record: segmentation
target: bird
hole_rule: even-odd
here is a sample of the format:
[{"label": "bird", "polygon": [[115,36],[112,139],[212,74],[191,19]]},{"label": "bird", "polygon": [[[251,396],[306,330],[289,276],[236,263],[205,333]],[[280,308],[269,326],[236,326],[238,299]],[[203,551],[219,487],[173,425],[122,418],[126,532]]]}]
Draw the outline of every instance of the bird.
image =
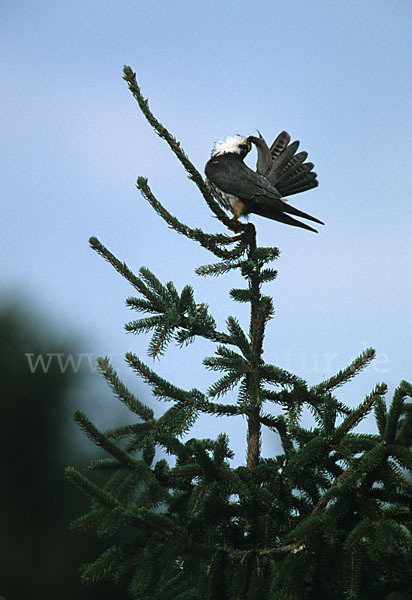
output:
[{"label": "bird", "polygon": [[[318,186],[317,174],[313,170],[314,164],[306,161],[308,155],[306,151],[297,152],[300,142],[296,141],[290,143],[291,137],[286,131],[282,131],[276,138],[270,148],[258,130],[259,137],[251,136],[232,135],[216,142],[213,147],[210,158],[205,165],[205,173],[207,180],[215,192],[222,207],[232,213],[232,220],[238,221],[241,216],[246,216],[252,213],[290,225],[302,228],[317,233],[316,229],[290,216],[294,215],[323,225],[322,221],[290,205],[284,197],[311,189]],[[244,159],[252,148],[252,144],[256,147],[257,153],[256,172],[244,163]]]}]

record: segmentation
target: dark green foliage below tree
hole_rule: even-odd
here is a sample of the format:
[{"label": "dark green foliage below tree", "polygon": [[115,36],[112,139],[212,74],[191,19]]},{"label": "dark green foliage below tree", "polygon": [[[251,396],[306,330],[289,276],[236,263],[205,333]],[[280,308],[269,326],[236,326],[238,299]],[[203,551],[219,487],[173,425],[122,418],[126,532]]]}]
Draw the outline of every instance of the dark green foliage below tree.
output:
[{"label": "dark green foliage below tree", "polygon": [[[50,353],[61,353],[66,357],[74,343],[61,342],[44,321],[11,303],[7,303],[0,310],[0,472],[1,476],[0,517],[0,590],[8,600],[42,599],[81,600],[113,598],[113,585],[102,585],[87,589],[79,582],[79,560],[85,560],[100,550],[101,546],[90,535],[80,547],[69,531],[68,521],[86,507],[82,497],[68,484],[63,475],[63,467],[69,460],[77,463],[84,459],[78,448],[70,445],[70,437],[64,426],[68,425],[69,394],[79,388],[80,372],[76,376],[69,370],[62,372],[56,361],[52,361],[46,373],[40,366],[32,372],[26,354],[33,353],[33,358]],[[122,597],[118,589],[117,598]]]},{"label": "dark green foliage below tree", "polygon": [[[345,405],[334,392],[368,365],[375,355],[372,349],[365,350],[350,366],[312,387],[299,377],[263,360],[264,328],[274,312],[271,298],[262,292],[263,284],[274,279],[277,274],[269,264],[279,255],[276,248],[257,247],[254,225],[234,223],[221,210],[211,191],[176,141],[154,117],[140,91],[131,68],[125,67],[124,76],[145,117],[177,156],[216,217],[237,235],[209,234],[181,223],[154,197],[145,178],[138,178],[137,188],[169,226],[211,252],[218,261],[197,269],[199,275],[220,275],[237,269],[245,284],[229,292],[233,300],[250,305],[250,322],[247,332],[233,315],[227,318],[226,331],[220,331],[206,304],[196,297],[190,285],[178,291],[172,282],[162,283],[149,269],[142,267],[136,276],[94,237],[90,245],[129,281],[137,295],[127,299],[127,305],[144,316],[125,325],[129,332],[152,334],[148,352],[152,358],[163,355],[171,341],[184,345],[203,337],[216,343],[215,355],[205,358],[204,366],[219,376],[207,391],[181,388],[161,377],[132,352],[125,355],[129,365],[151,387],[153,394],[171,405],[159,418],[122,384],[106,358],[99,359],[101,371],[116,395],[136,416],[135,423],[101,433],[80,411],[74,417],[89,437],[110,456],[91,463],[89,479],[70,466],[66,475],[91,498],[91,509],[73,523],[73,530],[96,529],[100,536],[109,537],[121,529],[128,538],[123,544],[111,544],[95,562],[83,566],[82,579],[92,583],[106,577],[127,581],[132,598],[146,600],[263,600],[368,599],[407,598],[412,575],[412,548],[411,525],[412,489],[409,476],[412,465],[412,386],[403,380],[388,407],[385,399],[386,387],[382,382],[354,406]],[[232,453],[225,433],[214,439],[187,439],[194,420],[203,415],[219,415],[231,416],[247,426],[247,464],[234,468],[229,464]],[[266,427],[281,440],[282,453],[265,459],[260,454],[261,428]],[[365,434],[354,430],[371,411],[376,415],[376,434]],[[315,426],[306,429],[300,419],[303,409],[310,408]],[[174,458],[170,461],[154,459],[159,447]]]}]

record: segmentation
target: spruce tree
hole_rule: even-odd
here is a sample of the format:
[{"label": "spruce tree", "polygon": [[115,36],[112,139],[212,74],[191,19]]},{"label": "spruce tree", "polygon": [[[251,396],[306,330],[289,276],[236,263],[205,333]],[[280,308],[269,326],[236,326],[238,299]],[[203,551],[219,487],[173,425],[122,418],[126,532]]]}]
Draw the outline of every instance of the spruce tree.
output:
[{"label": "spruce tree", "polygon": [[[214,262],[196,269],[201,277],[237,271],[245,283],[229,292],[232,300],[250,305],[249,329],[245,330],[235,316],[227,316],[225,331],[220,331],[207,305],[196,297],[190,284],[178,291],[171,281],[163,283],[145,266],[136,275],[95,237],[89,244],[129,282],[137,295],[127,298],[127,305],[144,316],[125,325],[128,332],[152,334],[147,353],[153,358],[162,356],[172,341],[184,346],[202,337],[217,344],[214,355],[203,359],[204,366],[218,375],[208,390],[184,389],[158,375],[147,363],[129,351],[126,362],[151,389],[154,396],[171,406],[159,417],[122,383],[106,357],[98,359],[99,367],[114,393],[135,415],[135,423],[102,432],[79,411],[74,417],[84,431],[109,457],[91,462],[89,478],[69,466],[66,474],[91,500],[90,511],[73,522],[73,531],[92,529],[108,539],[122,532],[121,542],[109,543],[106,551],[92,563],[82,566],[82,581],[91,583],[107,577],[128,582],[131,598],[149,600],[263,600],[366,599],[407,598],[412,574],[411,507],[412,386],[403,380],[388,404],[385,399],[386,385],[380,382],[357,406],[347,406],[334,392],[364,369],[375,357],[374,349],[367,349],[345,369],[311,387],[302,378],[263,360],[263,345],[266,325],[273,315],[272,297],[263,294],[263,285],[274,280],[277,274],[271,265],[278,255],[278,248],[257,246],[254,224],[239,225],[225,214],[208,185],[168,130],[154,117],[130,67],[124,67],[124,77],[143,114],[158,135],[167,142],[217,219],[231,231],[230,235],[190,228],[173,215],[155,198],[145,177],[138,177],[137,188],[168,226],[212,253]],[[192,439],[188,434],[195,421],[203,415],[215,415],[219,432],[219,416],[242,417],[246,424],[247,464],[233,468],[229,460],[233,455],[228,437],[222,432],[214,439]],[[281,441],[282,453],[263,459],[260,450],[262,428],[267,428]],[[376,418],[376,433],[361,433],[355,429],[372,410]],[[309,408],[315,422],[312,427],[302,426],[302,409]],[[154,457],[159,448],[172,457],[169,461]]]}]

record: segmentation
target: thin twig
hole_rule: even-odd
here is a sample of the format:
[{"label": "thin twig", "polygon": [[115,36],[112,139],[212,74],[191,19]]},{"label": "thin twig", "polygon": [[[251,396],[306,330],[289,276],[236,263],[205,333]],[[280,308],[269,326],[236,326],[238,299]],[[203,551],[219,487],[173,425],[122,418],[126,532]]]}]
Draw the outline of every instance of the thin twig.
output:
[{"label": "thin twig", "polygon": [[209,207],[220,221],[227,227],[233,231],[238,232],[242,231],[244,227],[241,223],[232,221],[215,200],[210,190],[201,175],[191,162],[186,154],[181,147],[180,143],[155,117],[151,111],[148,104],[148,100],[144,98],[137,82],[136,75],[133,71],[130,66],[124,66],[123,70],[124,74],[123,78],[128,84],[130,90],[137,102],[142,112],[149,123],[160,137],[166,141],[185,169],[190,179],[196,184]]}]

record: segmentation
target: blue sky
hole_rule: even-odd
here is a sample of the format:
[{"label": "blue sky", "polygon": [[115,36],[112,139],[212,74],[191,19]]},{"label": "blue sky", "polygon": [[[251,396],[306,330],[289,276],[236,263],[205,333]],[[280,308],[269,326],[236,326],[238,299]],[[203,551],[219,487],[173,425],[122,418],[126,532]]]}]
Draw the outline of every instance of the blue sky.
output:
[{"label": "blue sky", "polygon": [[[228,299],[227,290],[238,283],[236,276],[218,279],[201,279],[194,274],[195,267],[211,261],[205,251],[168,229],[134,188],[137,175],[146,175],[156,196],[181,220],[209,231],[222,231],[162,140],[149,128],[121,77],[124,63],[132,66],[156,116],[176,135],[198,169],[202,170],[215,140],[234,133],[249,135],[259,129],[269,142],[283,128],[299,139],[317,168],[320,187],[292,200],[295,205],[325,221],[318,235],[255,218],[260,244],[279,246],[278,279],[266,287],[275,300],[276,315],[267,334],[265,357],[315,383],[343,367],[366,346],[375,346],[380,360],[340,394],[342,398],[356,405],[377,381],[385,380],[392,390],[401,378],[412,380],[411,315],[412,235],[410,144],[412,136],[412,76],[411,63],[412,5],[408,0],[225,2],[74,1],[67,3],[3,0],[0,11],[2,160],[0,165],[3,209],[0,224],[2,294],[15,292],[62,328],[81,334],[83,341],[78,352],[110,355],[127,383],[144,395],[148,394],[123,365],[123,354],[130,349],[145,357],[147,340],[125,335],[122,324],[135,316],[124,307],[124,298],[132,293],[131,287],[88,247],[88,237],[95,235],[134,270],[145,264],[163,280],[172,279],[179,288],[191,282],[200,301],[208,302],[222,327],[226,316],[234,312],[246,325],[246,314]],[[213,353],[211,345],[202,342],[181,352],[172,349],[156,367],[180,385],[205,389],[212,379],[201,367],[202,356]],[[195,435],[215,435],[222,427],[202,420]],[[236,425],[233,445],[242,452],[243,429]]]}]

